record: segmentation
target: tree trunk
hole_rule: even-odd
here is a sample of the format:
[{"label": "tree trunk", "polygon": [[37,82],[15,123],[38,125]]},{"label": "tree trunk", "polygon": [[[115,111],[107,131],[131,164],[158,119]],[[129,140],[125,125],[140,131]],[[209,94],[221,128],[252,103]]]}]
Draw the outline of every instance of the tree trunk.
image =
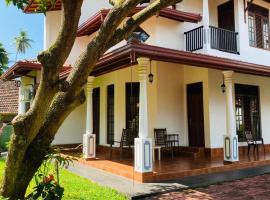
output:
[{"label": "tree trunk", "polygon": [[17,131],[22,129],[14,128],[15,132],[12,136],[11,143],[9,149],[9,153],[6,165],[3,183],[1,190],[1,195],[5,197],[9,197],[11,200],[24,199],[25,194],[28,186],[35,173],[41,165],[45,157],[48,153],[50,149],[50,145],[54,139],[55,134],[63,122],[70,113],[77,107],[85,102],[85,96],[84,91],[81,91],[77,97],[73,97],[67,93],[60,93],[55,99],[52,104],[49,112],[44,123],[40,129],[37,133],[36,137],[31,143],[27,145],[27,141],[23,135],[32,134],[30,133],[24,134],[21,130],[19,134]]},{"label": "tree trunk", "polygon": [[[22,149],[14,148],[16,143],[14,139],[11,144],[9,153],[6,165],[5,174],[4,178],[1,192],[2,196],[11,198],[9,200],[24,199],[27,188],[29,184],[35,173],[41,165],[44,159],[44,158],[48,151],[49,147],[49,142],[46,146],[40,146],[35,140],[30,144],[26,150]],[[19,157],[15,155],[20,155]]]},{"label": "tree trunk", "polygon": [[141,0],[111,0],[111,3],[115,4],[114,8],[110,11],[97,34],[80,56],[73,67],[69,77],[65,80],[65,84],[60,84],[59,78],[59,74],[63,65],[70,53],[75,41],[83,0],[62,0],[63,6],[62,12],[63,16],[62,25],[55,43],[49,49],[38,56],[38,60],[42,65],[40,85],[33,103],[29,111],[24,115],[19,116],[13,121],[14,131],[12,137],[7,160],[2,188],[1,187],[0,195],[7,197],[11,200],[24,199],[25,193],[29,183],[35,173],[42,163],[47,153],[57,131],[68,115],[77,107],[85,101],[85,97],[83,89],[87,81],[88,76],[98,60],[110,47],[121,41],[146,19],[154,15],[157,11],[181,0],[157,0],[142,11],[136,14],[126,22],[124,23],[123,28],[119,28],[120,25]]}]

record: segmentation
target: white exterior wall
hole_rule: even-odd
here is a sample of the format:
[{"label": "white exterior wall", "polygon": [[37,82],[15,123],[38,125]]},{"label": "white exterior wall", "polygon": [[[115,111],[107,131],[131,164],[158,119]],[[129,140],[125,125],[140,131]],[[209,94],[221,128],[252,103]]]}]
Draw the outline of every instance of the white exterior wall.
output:
[{"label": "white exterior wall", "polygon": [[[209,96],[210,120],[211,143],[211,148],[221,148],[223,145],[223,136],[226,132],[226,104],[225,95],[221,91],[220,85],[222,84],[222,72],[217,70],[209,70]],[[268,120],[270,116],[270,94],[269,90],[270,82],[270,78],[243,74],[235,73],[234,79],[236,84],[241,84],[254,85],[259,87],[260,97],[261,124],[262,138],[263,136],[265,144],[270,144],[270,135],[269,131],[270,125]],[[246,145],[245,141],[244,143],[240,143],[240,145]]]},{"label": "white exterior wall", "polygon": [[[187,84],[202,82],[203,86],[204,116],[204,121],[205,147],[210,148],[223,148],[223,136],[226,132],[226,95],[222,93],[221,89],[222,79],[222,71],[218,70],[174,64],[171,63],[152,61],[152,72],[154,75],[154,81],[152,84],[148,83],[149,127],[149,135],[154,139],[153,128],[167,128],[168,133],[180,133],[181,145],[188,146],[188,132],[186,92]],[[120,140],[122,131],[125,126],[126,119],[125,86],[125,82],[138,82],[138,75],[137,66],[126,68],[100,76],[95,78],[94,85],[95,88],[100,87],[100,145],[106,145],[107,137],[107,86],[113,84],[115,88],[115,119],[114,128],[115,140]],[[270,91],[269,93],[270,78],[235,73],[235,83],[259,86],[260,92],[261,118],[262,135],[266,144],[270,144],[270,136],[269,132],[270,126],[268,120],[270,117]],[[86,105],[82,105],[73,112],[65,121],[59,130],[55,140],[53,144],[59,144],[78,143],[82,142],[82,136],[85,131],[85,127]],[[245,145],[245,143],[240,143],[240,145]]]},{"label": "white exterior wall", "polygon": [[[126,68],[100,76],[95,78],[94,83],[94,88],[100,87],[100,145],[107,145],[107,86],[113,84],[114,84],[114,94],[115,98],[114,105],[114,138],[117,142],[121,140],[122,129],[126,126],[126,106],[125,100],[126,102],[125,86],[127,82],[139,82],[138,77],[138,70],[136,65],[132,67]],[[153,129],[153,125],[152,125],[155,121],[155,116],[156,108],[155,103],[156,99],[155,95],[156,85],[155,83],[152,84],[148,83],[149,101],[148,100],[149,108],[149,116],[150,122],[149,131]],[[153,63],[152,72],[155,73],[155,65]]]},{"label": "white exterior wall", "polygon": [[58,131],[53,142],[53,144],[73,144],[82,143],[83,141],[83,134],[85,134],[86,130],[86,103],[78,107],[67,117]]},{"label": "white exterior wall", "polygon": [[[225,96],[221,91],[220,87],[222,80],[221,71],[207,69],[188,66],[184,66],[161,62],[152,62],[155,79],[154,83],[149,86],[149,114],[150,120],[149,132],[153,136],[153,128],[167,128],[169,132],[179,132],[181,135],[181,145],[188,145],[188,137],[186,99],[186,84],[198,82],[203,82],[203,87],[205,138],[206,147],[213,148],[219,148],[223,147],[223,140],[222,138],[226,128],[225,119]],[[107,86],[111,84],[115,84],[115,139],[120,140],[122,130],[125,126],[125,82],[131,82],[130,72],[130,68],[126,68],[97,77],[94,82],[95,87],[100,87],[100,144],[106,144],[106,124]],[[150,35],[147,44],[180,50],[185,50],[185,45],[184,32],[191,30],[202,25],[202,23],[195,24],[178,22],[161,17],[154,16],[140,26]],[[244,22],[244,9],[243,0],[235,0],[235,11],[236,29],[239,33],[240,55],[226,53],[212,49],[206,53],[217,56],[222,57],[260,64],[269,65],[268,59],[270,52],[266,50],[250,47],[248,41],[248,26]],[[66,120],[60,129],[54,142],[55,144],[70,143],[77,143],[82,142],[82,136],[85,132],[85,114],[86,106],[84,105],[75,110]],[[261,96],[261,107],[262,135],[265,139],[265,143],[270,143],[270,135],[267,135],[268,125],[267,120],[270,116],[270,95],[267,89],[270,81],[266,78],[240,74],[236,74],[236,83],[257,84],[260,86]],[[48,48],[56,38],[61,22],[61,11],[48,12],[45,21],[45,25],[44,38],[45,36],[44,48]],[[82,11],[81,23],[101,9],[110,7],[107,0],[93,1],[85,0]],[[67,63],[74,64],[78,56],[84,49],[93,36],[77,38],[75,44],[69,57]],[[177,9],[184,11],[198,13],[202,14],[202,0],[185,0],[177,6]],[[217,6],[227,1],[225,0],[209,0],[210,12],[210,24],[217,27]],[[256,0],[254,3],[270,9],[270,4],[260,0]],[[138,82],[138,76],[136,67],[133,67],[133,81]],[[123,42],[112,49],[126,44]]]},{"label": "white exterior wall", "polygon": [[[180,50],[185,50],[185,43],[184,32],[191,30],[202,25],[201,22],[197,24],[185,22],[183,23],[161,17],[154,16],[140,26],[151,36],[147,42],[147,44]],[[198,51],[200,53],[206,53],[212,55],[254,63],[258,64],[269,65],[267,58],[270,53],[269,51],[249,46],[248,29],[248,23],[244,23],[244,6],[243,0],[234,0],[235,8],[235,27],[237,32],[239,32],[239,43],[238,47],[241,55],[232,54],[212,49],[206,52]],[[61,11],[55,11],[51,12],[48,12],[45,21],[45,28],[44,35],[45,39],[44,46],[46,49],[54,41],[59,30],[61,22]],[[80,20],[80,24],[92,16],[101,9],[111,7],[107,0],[102,0],[97,2],[89,1],[84,1],[82,9],[82,15]],[[202,0],[185,0],[176,6],[178,10],[196,13],[203,15],[202,4]],[[77,38],[73,49],[70,56],[67,61],[67,63],[73,64],[78,56],[85,48],[93,36],[92,37],[84,36],[86,37]],[[228,0],[209,0],[210,18],[210,25],[218,26],[217,7],[221,4],[226,2]],[[270,4],[261,0],[257,0],[253,3],[264,7],[270,9]],[[121,42],[121,43],[112,48],[111,50],[126,44],[126,42]]]}]

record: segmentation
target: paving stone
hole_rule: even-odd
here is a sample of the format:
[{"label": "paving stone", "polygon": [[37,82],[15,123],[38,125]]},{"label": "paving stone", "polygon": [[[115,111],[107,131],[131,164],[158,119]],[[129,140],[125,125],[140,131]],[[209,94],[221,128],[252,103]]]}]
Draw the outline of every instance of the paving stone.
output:
[{"label": "paving stone", "polygon": [[158,196],[143,198],[146,200],[172,200],[170,199],[179,200],[270,200],[270,174],[262,175],[235,181],[231,182],[226,182],[219,184],[211,185],[205,188],[189,189],[181,191],[171,192],[165,194],[157,195]]}]

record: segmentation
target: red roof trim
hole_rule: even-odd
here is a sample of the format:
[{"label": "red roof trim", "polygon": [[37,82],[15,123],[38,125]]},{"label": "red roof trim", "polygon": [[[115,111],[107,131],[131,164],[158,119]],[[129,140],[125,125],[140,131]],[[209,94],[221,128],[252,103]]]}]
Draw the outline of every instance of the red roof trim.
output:
[{"label": "red roof trim", "polygon": [[[0,78],[0,79],[5,80],[11,80],[22,76],[27,74],[28,73],[32,71],[37,71],[42,69],[42,65],[39,62],[35,61],[23,60],[25,61],[19,61],[17,62],[4,73]],[[64,67],[63,65],[62,71],[65,71],[71,68],[71,66],[69,65],[65,65]]]},{"label": "red roof trim", "polygon": [[[30,14],[33,13],[40,13],[41,11],[39,9],[39,5],[37,0],[30,0],[29,4],[24,8],[24,13]],[[54,7],[51,4],[49,0],[48,3],[48,9],[46,10],[50,11],[61,10],[62,6],[61,0],[57,0]]]},{"label": "red roof trim", "polygon": [[[99,60],[91,74],[93,76],[99,76],[106,73],[130,66],[132,65],[132,57],[136,58],[141,57],[147,57],[153,60],[182,64],[200,67],[204,67],[213,69],[224,70],[232,70],[236,72],[241,73],[270,77],[270,66],[256,64],[235,60],[201,54],[182,51],[160,47],[143,44],[139,43],[132,43],[126,45],[106,54]],[[5,73],[2,78],[10,79],[14,78],[14,73],[16,76],[16,67],[13,67]],[[70,74],[71,68],[69,67],[60,73],[60,78],[65,78]],[[29,65],[23,64],[21,66],[22,69],[28,69]],[[33,64],[33,71],[35,68]]]},{"label": "red roof trim", "polygon": [[[143,44],[129,44],[106,54],[99,60],[91,74],[93,76],[99,76],[106,73],[130,66],[132,62],[131,57],[135,56],[135,58],[142,57],[147,57],[153,60],[182,64],[215,69],[222,70],[232,70],[239,73],[243,73],[255,75],[264,76],[270,77],[270,66],[261,65],[240,61],[218,57],[207,55],[188,52],[176,50],[160,47]],[[62,74],[61,78],[66,78],[70,72],[66,71],[66,72]]]},{"label": "red roof trim", "polygon": [[[78,37],[90,35],[97,31],[100,27],[103,22],[104,18],[106,17],[110,10],[111,9],[103,9],[98,12],[82,24],[79,26],[77,34]],[[159,11],[159,16],[178,21],[182,22],[186,21],[187,22],[198,23],[203,18],[198,14],[197,14],[186,12],[175,10],[170,8],[166,8]],[[138,7],[128,16],[130,17],[145,8],[146,7]]]}]

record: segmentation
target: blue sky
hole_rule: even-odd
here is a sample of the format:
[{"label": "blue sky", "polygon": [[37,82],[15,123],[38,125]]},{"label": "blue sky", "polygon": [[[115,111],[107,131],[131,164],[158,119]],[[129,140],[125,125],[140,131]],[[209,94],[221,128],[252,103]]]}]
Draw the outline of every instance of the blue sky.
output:
[{"label": "blue sky", "polygon": [[0,22],[1,26],[0,31],[0,41],[4,46],[9,54],[9,57],[11,61],[15,60],[16,51],[15,46],[13,42],[14,37],[18,35],[20,31],[26,31],[30,39],[35,40],[32,44],[32,48],[27,50],[26,54],[22,55],[18,55],[18,60],[23,59],[36,59],[37,54],[43,49],[43,14],[25,14],[12,5],[7,7],[4,0],[0,0]]}]

